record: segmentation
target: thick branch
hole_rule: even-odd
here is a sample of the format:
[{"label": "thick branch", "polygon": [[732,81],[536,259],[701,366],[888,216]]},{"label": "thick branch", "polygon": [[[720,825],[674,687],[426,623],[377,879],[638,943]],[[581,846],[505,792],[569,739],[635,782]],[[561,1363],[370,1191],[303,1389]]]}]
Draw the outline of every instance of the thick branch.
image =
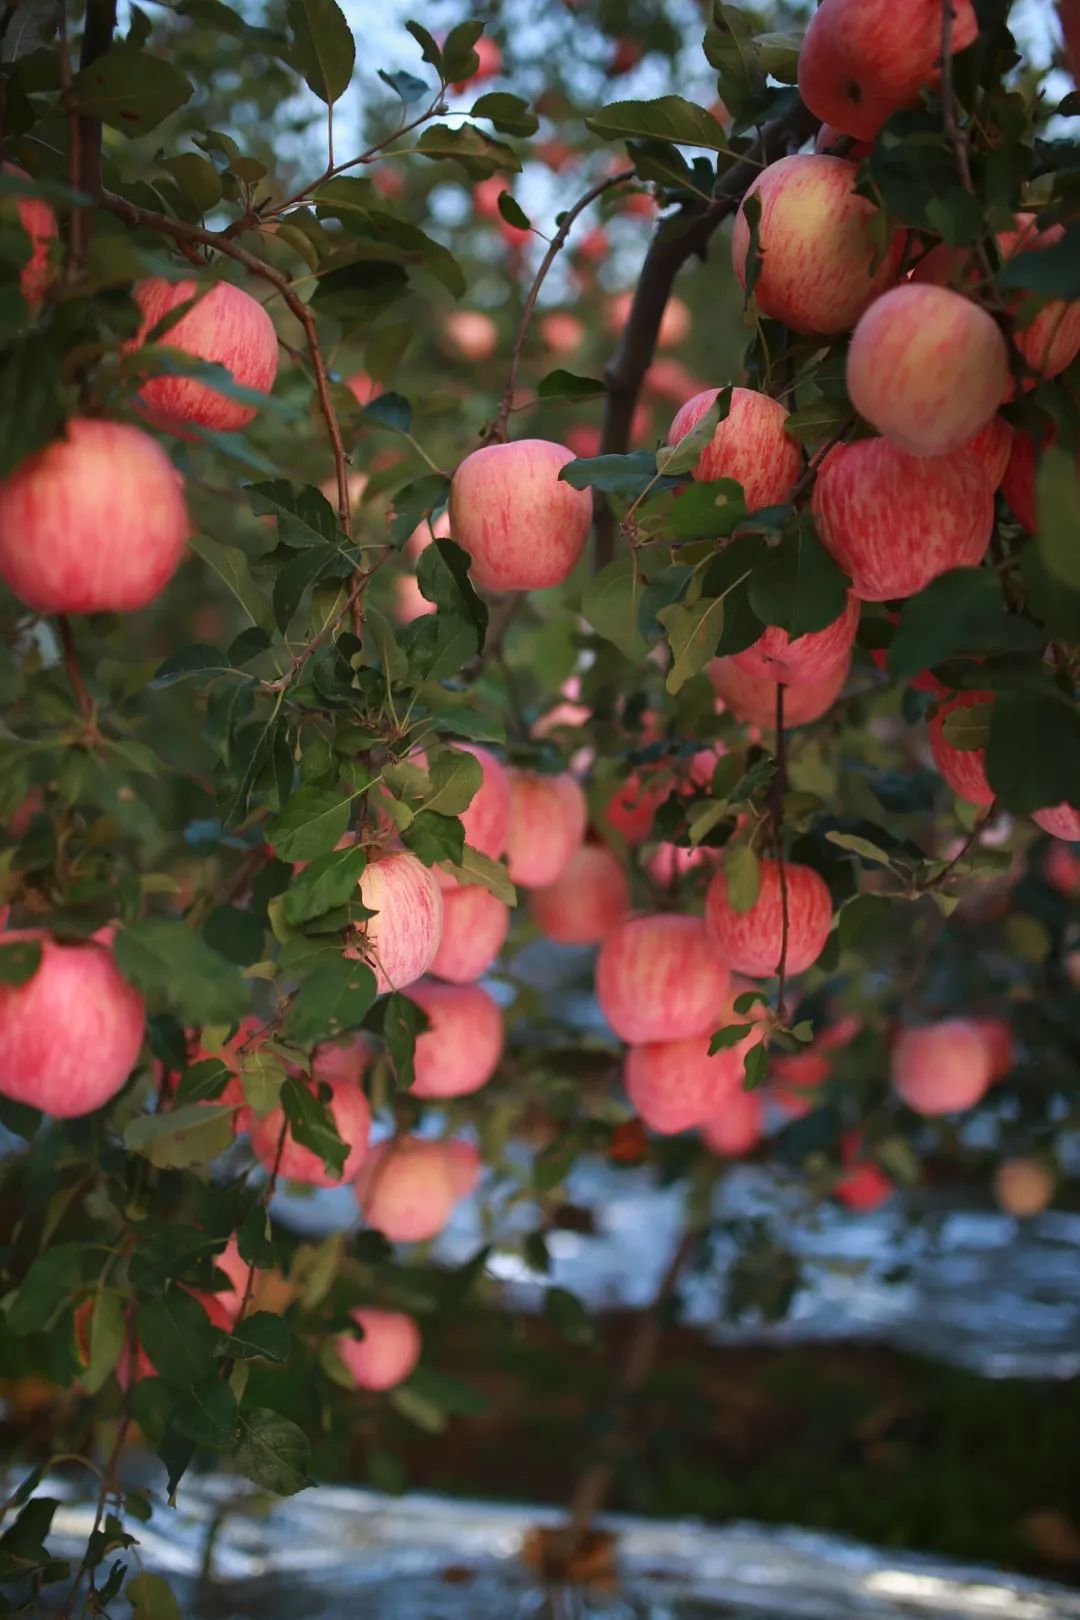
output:
[{"label": "thick branch", "polygon": [[[632,419],[644,377],[654,354],[660,322],[678,272],[691,257],[704,257],[709,241],[720,223],[735,211],[763,166],[799,146],[812,136],[821,123],[799,102],[785,114],[768,125],[742,158],[720,176],[712,202],[694,215],[687,209],[673,221],[661,222],[648,249],[619,345],[605,371],[607,394],[601,441],[601,454],[622,453],[627,449]],[[608,503],[598,498],[596,514],[596,566],[601,567],[613,557],[615,525]]]},{"label": "thick branch", "polygon": [[[93,200],[91,207],[75,210],[71,216],[69,237],[72,267],[77,271],[85,267],[94,216],[101,190],[102,125],[99,117],[81,113],[73,123],[72,160],[76,173],[73,180],[79,190]],[[108,51],[112,43],[116,20],[116,0],[87,0],[79,69],[85,69]]]}]

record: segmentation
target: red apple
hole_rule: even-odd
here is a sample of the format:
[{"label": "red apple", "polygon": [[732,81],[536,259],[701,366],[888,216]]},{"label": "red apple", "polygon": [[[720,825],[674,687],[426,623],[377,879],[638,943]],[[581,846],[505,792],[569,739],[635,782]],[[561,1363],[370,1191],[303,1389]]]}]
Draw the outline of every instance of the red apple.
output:
[{"label": "red apple", "polygon": [[977,566],[987,551],[993,524],[993,494],[986,473],[968,449],[929,458],[912,456],[884,439],[872,439],[834,447],[825,457],[814,485],[813,510],[822,542],[851,579],[855,595],[866,601],[882,601],[911,596],[948,569]]},{"label": "red apple", "polygon": [[858,625],[860,604],[854,595],[849,594],[845,609],[836,619],[819,631],[807,633],[793,639],[781,628],[771,625],[749,648],[732,656],[733,663],[743,672],[787,685],[800,685],[819,682],[830,677],[837,668],[848,666]]},{"label": "red apple", "polygon": [[[278,340],[274,325],[264,306],[239,287],[220,281],[207,290],[193,279],[170,282],[155,276],[136,285],[133,293],[142,313],[142,323],[131,347],[137,348],[146,343],[152,330],[172,311],[195,298],[199,300],[156,341],[199,359],[222,365],[242,387],[269,394],[276,378],[278,363]],[[194,424],[215,431],[238,431],[257,415],[256,406],[240,403],[207,384],[188,377],[163,375],[150,377],[138,390],[142,401],[154,417],[166,423]]]},{"label": "red apple", "polygon": [[481,977],[492,966],[506,938],[510,921],[510,907],[479,884],[463,885],[451,878],[443,888],[444,911],[442,937],[429,971],[439,978],[455,984],[469,983]]},{"label": "red apple", "polygon": [[408,995],[428,1016],[429,1028],[417,1037],[415,1055],[415,1080],[410,1094],[423,1098],[447,1098],[470,1094],[482,1088],[494,1073],[503,1049],[503,1018],[500,1008],[486,991],[476,984],[452,985],[423,981],[410,988]]},{"label": "red apple", "polygon": [[378,993],[403,989],[430,970],[440,943],[443,924],[443,895],[433,871],[408,852],[390,852],[367,863],[358,885],[361,904],[375,913],[358,927],[356,943],[347,948],[346,955],[363,957],[374,970]]},{"label": "red apple", "polygon": [[969,1018],[953,1018],[904,1029],[895,1042],[891,1062],[892,1086],[904,1102],[916,1112],[927,1117],[949,1114],[970,1108],[981,1100],[992,1079],[992,1051],[984,1032]]},{"label": "red apple", "polygon": [[[729,478],[741,484],[748,512],[788,502],[799,477],[802,459],[798,445],[786,435],[785,428],[789,413],[775,400],[753,390],[737,387],[732,390],[728,416],[717,425],[711,440],[701,454],[692,472],[698,482]],[[708,389],[684,403],[672,422],[668,437],[669,444],[677,444],[707,413],[721,390]]]},{"label": "red apple", "polygon": [[482,361],[488,359],[495,353],[498,342],[498,330],[493,319],[484,312],[472,310],[458,310],[448,313],[443,324],[443,333],[450,347],[458,356],[468,361]]},{"label": "red apple", "polygon": [[[758,310],[799,332],[829,334],[850,331],[872,300],[896,282],[904,238],[898,232],[882,258],[874,227],[877,212],[872,202],[854,191],[858,167],[842,158],[795,154],[771,164],[752,184],[745,197],[757,199],[761,207],[758,235],[761,268],[753,293]],[[743,201],[736,219],[732,239],[733,266],[740,286],[746,287],[751,234]]]},{"label": "red apple", "polygon": [[567,774],[551,776],[520,769],[510,769],[510,820],[507,850],[510,877],[514,883],[529,889],[545,888],[558,881],[583,842],[587,819],[587,807],[582,789],[575,779]]},{"label": "red apple", "polygon": [[740,1087],[731,1094],[717,1114],[706,1121],[701,1130],[702,1138],[711,1151],[722,1157],[741,1157],[752,1151],[759,1143],[763,1134],[763,1110],[759,1092],[745,1090]]},{"label": "red apple", "polygon": [[711,945],[701,919],[672,913],[633,917],[613,928],[603,940],[596,964],[596,993],[601,1011],[610,1027],[622,1040],[636,1044],[673,1041],[707,1035],[718,1027],[729,982],[728,964]]},{"label": "red apple", "polygon": [[575,458],[570,450],[546,440],[527,439],[505,444],[492,444],[471,453],[458,467],[452,482],[449,509],[451,531],[456,541],[471,555],[473,580],[483,589],[498,591],[543,588],[561,583],[569,575],[582,552],[591,522],[592,504],[590,494],[559,480],[560,469]]},{"label": "red apple", "polygon": [[720,851],[704,846],[688,847],[666,842],[659,843],[646,862],[646,870],[654,883],[667,888],[675,886],[678,881],[692,871],[711,864],[717,857]]},{"label": "red apple", "polygon": [[[19,271],[20,291],[25,302],[32,311],[40,307],[52,278],[51,247],[58,235],[57,219],[53,207],[42,199],[27,195],[18,195],[15,200],[17,214],[22,228],[30,239],[31,249],[30,255]],[[23,170],[13,163],[3,163],[0,167],[3,173],[26,179],[32,178]]]},{"label": "red apple", "polygon": [[64,613],[134,612],[155,598],[175,573],[191,530],[181,477],[159,445],[138,427],[78,417],[67,422],[66,437],[28,458],[0,486],[0,575],[17,597],[37,612]]},{"label": "red apple", "polygon": [[586,329],[583,322],[576,316],[568,312],[555,311],[544,315],[539,324],[540,336],[549,349],[558,356],[565,357],[573,355],[581,348],[586,336]]},{"label": "red apple", "polygon": [[501,67],[501,51],[496,41],[483,33],[475,42],[473,47],[478,59],[478,68],[466,79],[454,84],[451,88],[460,95],[468,86],[479,83],[497,75]]},{"label": "red apple", "polygon": [[471,1143],[458,1139],[450,1139],[440,1144],[447,1173],[455,1200],[460,1200],[469,1196],[476,1189],[482,1170],[482,1161],[477,1150]]},{"label": "red apple", "polygon": [[[366,1097],[357,1080],[319,1075],[314,1064],[311,1079],[330,1088],[329,1109],[339,1135],[349,1150],[341,1174],[333,1175],[318,1154],[294,1140],[291,1131],[287,1132],[280,1160],[279,1173],[281,1179],[318,1187],[336,1186],[354,1179],[368,1152],[371,1121],[370,1109]],[[285,1114],[279,1106],[261,1118],[249,1113],[248,1126],[253,1152],[269,1171],[274,1167]]]},{"label": "red apple", "polygon": [[414,1319],[404,1313],[370,1308],[355,1309],[350,1314],[364,1336],[358,1339],[346,1334],[336,1337],[335,1347],[342,1362],[360,1388],[378,1392],[389,1390],[407,1379],[417,1364],[421,1349],[420,1332]]},{"label": "red apple", "polygon": [[959,692],[938,706],[928,726],[931,751],[935,765],[950,788],[967,802],[986,807],[993,803],[995,796],[985,773],[985,748],[962,750],[952,745],[945,736],[944,725],[946,716],[954,711],[993,702],[993,695],[990,691],[977,690]]},{"label": "red apple", "polygon": [[981,1031],[988,1045],[991,1061],[991,1079],[996,1082],[1007,1077],[1013,1068],[1015,1060],[1015,1050],[1012,1030],[1009,1024],[1002,1018],[983,1016],[970,1020]]},{"label": "red apple", "polygon": [[993,491],[1001,486],[1010,459],[1014,435],[1013,427],[1003,416],[994,415],[984,427],[968,441],[965,447],[976,459],[985,471]]},{"label": "red apple", "polygon": [[589,230],[574,245],[576,254],[590,264],[600,264],[606,260],[610,252],[610,240],[606,231],[599,225]]},{"label": "red apple", "polygon": [[637,1114],[658,1134],[676,1134],[699,1126],[721,1114],[739,1093],[743,1075],[743,1058],[731,1048],[723,1048],[710,1057],[708,1051],[709,1035],[630,1046],[626,1055],[623,1078],[627,1095]]},{"label": "red apple", "polygon": [[858,1132],[847,1132],[841,1142],[841,1161],[849,1169],[834,1185],[834,1195],[849,1208],[858,1213],[872,1212],[891,1197],[895,1190],[894,1185],[878,1166],[870,1162],[861,1160],[862,1147]]},{"label": "red apple", "polygon": [[478,218],[489,221],[495,221],[501,218],[498,203],[499,196],[508,189],[505,179],[498,175],[492,175],[476,184],[472,191],[472,197],[474,212]]},{"label": "red apple", "polygon": [[[917,104],[921,89],[939,82],[943,0],[823,0],[804,33],[799,62],[799,89],[807,108],[842,132],[871,142],[892,113]],[[948,0],[952,7],[951,48],[954,54],[970,45],[978,35],[978,24],[971,0]]]},{"label": "red apple", "polygon": [[456,744],[459,749],[474,756],[482,767],[482,782],[472,800],[460,817],[464,828],[466,843],[481,853],[497,860],[506,850],[509,835],[511,811],[511,782],[509,770],[488,750],[478,745]]},{"label": "red apple", "polygon": [[361,371],[354,374],[344,380],[344,385],[353,395],[359,405],[366,406],[383,392],[382,384],[374,380],[365,372]]},{"label": "red apple", "polygon": [[1032,435],[1022,429],[1014,432],[1009,459],[1001,485],[1002,493],[1018,522],[1029,532],[1034,533],[1038,526],[1036,477],[1038,456]]},{"label": "red apple", "polygon": [[1046,1165],[1036,1158],[1017,1157],[1002,1161],[996,1169],[993,1182],[994,1195],[999,1206],[1004,1212],[1020,1219],[1031,1218],[1042,1213],[1049,1205],[1054,1195],[1054,1179]]},{"label": "red apple", "polygon": [[145,1010],[142,997],[118,972],[111,947],[95,940],[63,945],[40,930],[17,930],[3,934],[4,946],[37,940],[42,952],[36,972],[21,985],[0,984],[0,1095],[59,1118],[77,1117],[100,1109],[121,1090],[137,1060],[143,1040]]},{"label": "red apple", "polygon": [[418,560],[420,556],[434,540],[450,538],[450,525],[448,513],[444,511],[430,522],[424,521],[414,529],[402,549],[405,556],[414,561]]},{"label": "red apple", "polygon": [[[769,977],[778,971],[783,941],[783,906],[779,863],[768,858],[760,862],[760,892],[754,904],[747,912],[736,912],[729,902],[726,871],[718,870],[712,879],[706,897],[705,924],[714,947],[735,971],[755,977]],[[832,904],[827,884],[814,869],[791,861],[785,863],[788,923],[786,969],[789,974],[802,973],[817,960],[825,946],[831,926]]]},{"label": "red apple", "polygon": [[389,1241],[399,1242],[427,1241],[440,1233],[450,1218],[455,1200],[455,1184],[443,1144],[411,1135],[375,1146],[367,1156],[356,1181],[356,1196],[368,1225],[382,1232]]},{"label": "red apple", "polygon": [[[1033,374],[1024,385],[1032,388],[1036,380],[1054,377],[1066,368],[1080,351],[1080,300],[1067,301],[1054,298],[1045,304],[1026,325],[1014,325],[1012,333],[1014,345]],[[998,234],[996,240],[1005,263],[1018,255],[1046,249],[1061,241],[1065,234],[1065,227],[1059,223],[1040,231],[1035,214],[1022,213],[1017,216],[1015,231]]]},{"label": "red apple", "polygon": [[[823,122],[815,139],[815,152],[845,157],[851,161],[858,162],[870,154],[873,148],[872,141],[859,141],[847,136],[834,125]],[[846,146],[846,150],[839,150],[840,142]]]},{"label": "red apple", "polygon": [[648,367],[643,380],[643,388],[646,394],[667,400],[681,406],[702,391],[702,381],[692,374],[681,361],[661,356]]},{"label": "red apple", "polygon": [[[719,702],[747,724],[762,728],[775,727],[777,681],[743,671],[731,657],[710,660],[707,671]],[[845,684],[850,666],[850,659],[840,664],[831,674],[814,681],[785,688],[784,711],[785,729],[811,723],[827,713]]]},{"label": "red apple", "polygon": [[423,596],[417,576],[410,571],[403,571],[393,577],[392,588],[391,609],[395,620],[402,625],[408,624],[420,617],[437,611],[436,605]]},{"label": "red apple", "polygon": [[1056,806],[1038,811],[1033,814],[1032,819],[1042,830],[1055,838],[1067,841],[1080,841],[1080,809],[1063,803]]},{"label": "red apple", "polygon": [[657,809],[668,797],[670,784],[643,779],[641,772],[634,771],[615,789],[604,808],[603,814],[605,823],[621,836],[630,846],[636,846],[646,841],[651,831]]},{"label": "red apple", "polygon": [[611,850],[600,844],[585,844],[575,853],[563,874],[553,885],[534,890],[530,897],[530,909],[539,929],[549,938],[561,943],[582,945],[599,943],[607,933],[625,918],[630,905],[630,886],[625,870]]}]

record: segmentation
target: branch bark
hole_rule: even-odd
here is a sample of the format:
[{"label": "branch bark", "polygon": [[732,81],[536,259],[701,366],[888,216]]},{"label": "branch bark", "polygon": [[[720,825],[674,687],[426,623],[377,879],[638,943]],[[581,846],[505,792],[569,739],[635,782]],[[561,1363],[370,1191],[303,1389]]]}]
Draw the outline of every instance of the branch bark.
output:
[{"label": "branch bark", "polygon": [[[100,117],[79,113],[72,123],[74,182],[79,190],[93,200],[90,206],[73,210],[70,222],[69,238],[71,265],[74,272],[81,271],[85,266],[97,206],[101,191],[102,127]],[[111,46],[116,22],[116,0],[87,0],[79,70],[85,69],[107,52]]]},{"label": "branch bark", "polygon": [[[799,101],[785,114],[769,123],[742,157],[719,177],[712,202],[695,212],[687,209],[673,220],[662,222],[655,232],[644,261],[628,317],[618,346],[604,373],[607,390],[601,440],[602,454],[618,454],[627,451],[631,423],[644,377],[653,358],[661,319],[678,272],[691,257],[704,257],[711,237],[722,221],[734,213],[763,166],[804,144],[821,124]],[[609,504],[598,494],[595,509],[595,564],[598,569],[613,559],[615,524]]]}]

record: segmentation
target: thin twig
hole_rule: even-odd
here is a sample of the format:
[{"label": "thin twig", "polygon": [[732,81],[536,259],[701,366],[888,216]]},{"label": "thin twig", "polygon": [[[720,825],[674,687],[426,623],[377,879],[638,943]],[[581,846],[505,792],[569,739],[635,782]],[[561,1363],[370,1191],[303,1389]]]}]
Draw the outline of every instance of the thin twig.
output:
[{"label": "thin twig", "polygon": [[778,979],[777,1012],[782,1023],[786,1023],[785,992],[789,935],[789,900],[783,840],[784,797],[787,785],[786,746],[784,726],[784,684],[778,680],[776,692],[776,772],[773,783],[773,807],[772,830],[780,883],[782,918],[781,951],[777,969]]},{"label": "thin twig", "polygon": [[935,878],[921,886],[921,892],[930,893],[943,887],[956,867],[969,853],[994,815],[996,808],[996,799],[985,810],[977,819],[956,854]]},{"label": "thin twig", "polygon": [[73,690],[81,717],[89,734],[96,734],[95,710],[93,700],[84,682],[77,658],[73,634],[69,619],[63,614],[56,616],[56,626],[64,667]]}]

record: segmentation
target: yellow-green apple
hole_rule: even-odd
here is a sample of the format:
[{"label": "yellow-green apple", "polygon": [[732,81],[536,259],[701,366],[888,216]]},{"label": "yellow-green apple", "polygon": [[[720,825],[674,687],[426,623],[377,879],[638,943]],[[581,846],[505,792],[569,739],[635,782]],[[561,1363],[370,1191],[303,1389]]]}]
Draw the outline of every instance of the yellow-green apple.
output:
[{"label": "yellow-green apple", "polygon": [[[224,366],[239,385],[262,394],[272,390],[278,367],[278,338],[272,321],[264,306],[244,290],[224,281],[206,288],[194,280],[168,281],[156,276],[137,284],[133,292],[143,317],[132,348],[143,346],[162,319],[193,299],[198,301],[157,339],[152,340],[196,358]],[[154,418],[164,423],[194,424],[215,431],[238,431],[257,415],[256,406],[233,399],[209,385],[189,377],[161,375],[148,378],[139,388],[140,399]]]},{"label": "yellow-green apple", "polygon": [[978,36],[978,23],[971,0],[846,0],[824,0],[809,21],[800,50],[798,80],[801,97],[814,114],[844,133],[871,142],[892,113],[917,104],[921,89],[939,82],[943,4],[951,5],[950,50],[955,53],[969,46]]},{"label": "yellow-green apple", "polygon": [[1008,390],[1010,375],[1007,346],[1000,327],[988,312],[964,295],[944,287],[911,281],[884,293],[862,315],[851,338],[846,364],[847,391],[859,414],[895,445],[918,456],[937,456],[960,448],[991,421]]},{"label": "yellow-green apple", "polygon": [[913,1111],[927,1117],[949,1114],[970,1108],[980,1101],[991,1082],[993,1065],[991,1048],[983,1030],[971,1019],[953,1018],[905,1028],[896,1039],[891,1058],[892,1088]]},{"label": "yellow-green apple", "polygon": [[1017,1157],[1004,1160],[998,1165],[993,1178],[994,1196],[999,1206],[1004,1212],[1021,1219],[1031,1218],[1043,1212],[1051,1202],[1054,1192],[1054,1179],[1046,1164],[1038,1159],[1027,1157]]},{"label": "yellow-green apple", "polygon": [[24,460],[0,486],[0,575],[15,595],[37,612],[66,613],[134,612],[156,597],[175,573],[191,530],[181,477],[159,444],[136,426],[78,417],[67,422],[66,436]]},{"label": "yellow-green apple", "polygon": [[[50,257],[51,247],[58,235],[57,219],[53,208],[44,199],[27,195],[17,195],[15,201],[19,221],[31,244],[30,256],[21,266],[19,272],[20,291],[27,306],[33,311],[41,304],[52,276]],[[10,163],[3,163],[0,167],[3,173],[29,180],[30,176],[18,166]]]},{"label": "yellow-green apple", "polygon": [[449,1098],[475,1093],[491,1079],[502,1052],[504,1036],[502,1012],[491,996],[481,987],[471,983],[460,985],[422,981],[412,986],[406,994],[428,1016],[429,1028],[417,1036],[415,1051],[415,1078],[410,1094],[423,1098]]},{"label": "yellow-green apple", "polygon": [[318,1187],[336,1186],[354,1179],[368,1152],[371,1122],[370,1108],[359,1082],[351,1077],[337,1078],[317,1073],[317,1065],[312,1064],[311,1089],[330,1088],[329,1109],[339,1136],[349,1151],[340,1174],[332,1173],[318,1154],[293,1139],[291,1129],[287,1129],[279,1161],[278,1150],[286,1116],[280,1106],[260,1118],[252,1112],[248,1116],[248,1128],[253,1151],[262,1164],[271,1172],[276,1163],[281,1179]]},{"label": "yellow-green apple", "polygon": [[707,1119],[701,1128],[702,1139],[711,1151],[722,1157],[740,1157],[752,1151],[759,1143],[763,1134],[763,1109],[759,1091],[745,1091],[740,1085],[728,1098],[717,1114]]},{"label": "yellow-green apple", "polygon": [[442,1143],[411,1135],[379,1144],[368,1153],[356,1181],[356,1196],[367,1223],[391,1241],[420,1242],[436,1236],[449,1220],[456,1197],[451,1167]]},{"label": "yellow-green apple", "polygon": [[390,852],[368,862],[359,881],[359,900],[375,914],[359,925],[354,942],[347,948],[346,955],[364,958],[373,969],[378,993],[402,989],[423,976],[431,967],[439,947],[443,923],[443,895],[435,873],[409,852]]},{"label": "yellow-green apple", "polygon": [[463,359],[470,361],[484,361],[495,353],[498,341],[498,330],[491,316],[481,311],[469,310],[457,310],[449,313],[443,322],[443,334],[451,350]]},{"label": "yellow-green apple", "polygon": [[[733,657],[711,659],[707,671],[719,704],[748,725],[760,728],[775,727],[778,681],[746,672],[736,664]],[[804,682],[785,688],[784,709],[785,728],[808,724],[822,717],[832,706],[845,684],[850,667],[850,658],[840,663],[832,673],[813,682]]]},{"label": "yellow-green apple", "polygon": [[[784,432],[789,413],[775,399],[751,389],[733,387],[727,416],[719,423],[692,471],[697,481],[729,478],[741,484],[747,509],[751,511],[788,502],[802,469],[799,446]],[[720,390],[710,388],[688,400],[675,415],[668,434],[669,444],[677,444],[708,413]]]},{"label": "yellow-green apple", "polygon": [[530,908],[537,926],[547,937],[560,943],[583,945],[599,943],[608,932],[627,916],[630,902],[629,880],[622,864],[607,846],[600,844],[585,844],[575,853],[563,874],[553,885],[531,891]]},{"label": "yellow-green apple", "polygon": [[[755,978],[770,976],[778,971],[784,939],[784,908],[779,862],[767,859],[760,861],[760,887],[758,897],[749,909],[739,913],[729,902],[727,873],[722,869],[714,874],[706,895],[705,924],[714,948],[735,970]],[[825,946],[832,920],[832,903],[827,885],[818,872],[802,864],[786,861],[784,869],[788,918],[785,967],[789,974],[802,973],[817,960]]]},{"label": "yellow-green apple", "polygon": [[952,791],[973,805],[988,806],[993,803],[995,796],[987,778],[985,764],[985,748],[960,749],[949,742],[944,729],[946,717],[951,713],[978,705],[992,705],[993,693],[983,690],[960,691],[938,706],[928,725],[931,752],[935,765]]},{"label": "yellow-green apple", "polygon": [[747,284],[751,232],[745,202],[754,197],[761,208],[757,239],[761,263],[753,295],[759,311],[801,333],[834,334],[850,330],[873,300],[896,282],[904,239],[898,232],[882,254],[875,230],[877,211],[871,200],[856,193],[857,165],[839,157],[794,154],[771,164],[751,185],[737,215],[732,238],[733,267],[741,287]]},{"label": "yellow-green apple", "polygon": [[421,1336],[415,1320],[405,1313],[368,1307],[353,1310],[350,1315],[363,1334],[360,1339],[345,1333],[335,1339],[336,1352],[358,1387],[377,1392],[392,1389],[409,1377],[418,1362],[421,1350]]},{"label": "yellow-green apple", "polygon": [[110,945],[96,939],[64,945],[40,930],[14,930],[3,935],[4,945],[37,943],[41,956],[35,972],[21,984],[0,984],[0,1095],[58,1118],[78,1117],[101,1108],[122,1089],[138,1057],[143,1038],[145,1013],[142,997],[120,974]]},{"label": "yellow-green apple", "polygon": [[859,620],[860,605],[857,598],[849,593],[844,611],[823,629],[792,638],[779,626],[769,626],[751,646],[732,656],[733,663],[744,673],[793,686],[819,682],[831,676],[837,668],[848,666]]},{"label": "yellow-green apple", "polygon": [[638,1045],[707,1035],[718,1026],[729,982],[728,963],[711,943],[700,918],[669,913],[632,917],[613,928],[604,938],[597,959],[595,977],[597,1000],[608,1025],[622,1040]]},{"label": "yellow-green apple", "polygon": [[993,522],[993,493],[985,469],[967,448],[935,457],[915,457],[883,438],[836,446],[825,457],[816,478],[812,506],[820,538],[840,567],[850,576],[855,595],[865,601],[884,601],[911,596],[948,569],[977,566],[988,548]]},{"label": "yellow-green apple", "polygon": [[430,967],[430,973],[453,984],[469,983],[481,977],[493,965],[506,938],[510,921],[510,907],[480,884],[461,885],[453,876],[437,872],[443,896],[443,927],[439,945]]},{"label": "yellow-green apple", "polygon": [[543,588],[559,584],[570,574],[581,553],[590,527],[592,506],[588,491],[578,490],[559,479],[560,469],[575,458],[569,449],[546,440],[526,439],[504,444],[491,444],[469,454],[456,470],[452,482],[449,506],[451,531],[456,542],[471,555],[473,580],[483,589],[497,591]]},{"label": "yellow-green apple", "polygon": [[530,889],[548,887],[560,878],[583,841],[587,819],[585,796],[578,782],[570,774],[548,775],[522,769],[510,769],[510,831],[506,845],[510,877],[514,883]]}]

